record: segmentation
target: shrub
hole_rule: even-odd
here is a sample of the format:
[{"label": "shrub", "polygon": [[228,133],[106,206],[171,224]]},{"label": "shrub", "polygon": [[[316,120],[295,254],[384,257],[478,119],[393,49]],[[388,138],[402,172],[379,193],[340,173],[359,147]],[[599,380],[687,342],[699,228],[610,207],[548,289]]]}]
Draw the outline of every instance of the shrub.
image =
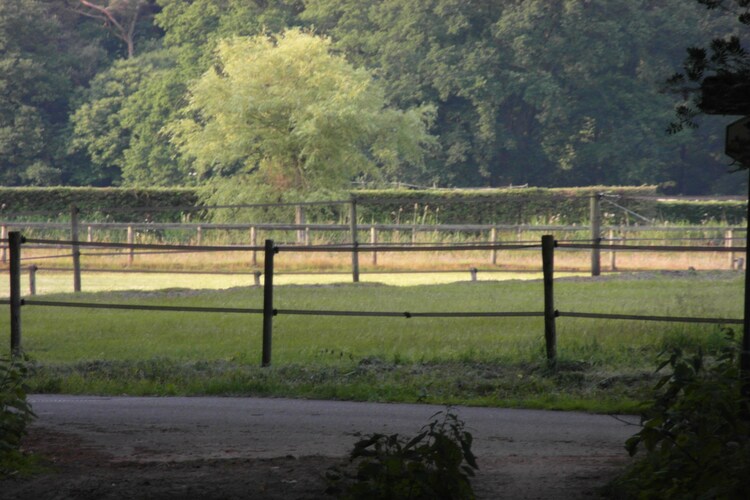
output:
[{"label": "shrub", "polygon": [[19,452],[21,440],[26,433],[26,427],[35,416],[26,398],[26,388],[24,382],[28,374],[28,367],[26,358],[17,357],[12,359],[0,358],[0,477],[15,472],[16,468],[23,460]]},{"label": "shrub", "polygon": [[345,499],[473,499],[474,495],[470,480],[478,466],[471,450],[472,435],[464,429],[464,423],[451,412],[439,412],[432,416],[432,421],[423,427],[416,436],[408,440],[396,434],[388,435],[375,433],[357,442],[351,453],[348,466],[331,468],[328,472],[329,493]]},{"label": "shrub", "polygon": [[701,353],[688,357],[679,349],[673,349],[657,371],[669,366],[672,371],[660,379],[656,386],[657,396],[642,416],[642,429],[625,443],[628,451],[633,457],[641,447],[644,452],[623,475],[613,483],[613,489],[621,496],[631,498],[745,498],[747,479],[750,475],[750,402],[740,394],[739,349],[730,330],[727,344],[713,361]]}]

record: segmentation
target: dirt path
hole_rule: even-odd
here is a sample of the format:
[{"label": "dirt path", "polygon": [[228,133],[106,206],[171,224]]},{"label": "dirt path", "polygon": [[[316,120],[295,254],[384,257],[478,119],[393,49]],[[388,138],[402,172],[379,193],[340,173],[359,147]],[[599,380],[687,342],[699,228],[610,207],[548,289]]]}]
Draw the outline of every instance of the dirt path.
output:
[{"label": "dirt path", "polygon": [[[25,447],[44,453],[56,464],[56,471],[28,480],[0,481],[0,490],[12,498],[264,498],[272,499],[325,498],[323,472],[347,454],[359,435],[377,432],[414,435],[441,406],[246,398],[99,398],[60,396],[34,396],[30,399],[38,416]],[[473,484],[480,498],[574,498],[589,497],[627,462],[622,442],[637,429],[613,417],[569,412],[552,412],[462,407],[455,410],[475,439],[473,448],[481,469]]]}]

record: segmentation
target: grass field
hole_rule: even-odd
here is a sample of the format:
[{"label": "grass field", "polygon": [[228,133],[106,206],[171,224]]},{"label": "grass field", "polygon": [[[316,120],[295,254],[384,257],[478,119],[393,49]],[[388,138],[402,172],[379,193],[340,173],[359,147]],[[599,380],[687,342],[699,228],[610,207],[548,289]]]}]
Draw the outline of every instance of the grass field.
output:
[{"label": "grass field", "polygon": [[[280,316],[274,319],[273,367],[261,369],[261,317],[257,315],[122,311],[26,306],[23,310],[23,347],[38,367],[30,383],[35,391],[110,394],[239,394],[443,403],[614,411],[630,411],[647,395],[659,352],[677,346],[714,352],[723,342],[724,333],[718,326],[558,318],[559,370],[546,369],[542,318],[425,319]],[[562,311],[741,318],[743,281],[737,272],[684,272],[582,279],[561,279],[556,282],[556,307]],[[508,281],[399,286],[370,283],[327,285],[281,285],[274,288],[277,309],[393,311],[542,311],[541,281]],[[261,308],[263,290],[257,286],[218,290],[168,289],[49,295],[45,299],[196,306]],[[0,326],[2,338],[8,338],[7,313]]]}]

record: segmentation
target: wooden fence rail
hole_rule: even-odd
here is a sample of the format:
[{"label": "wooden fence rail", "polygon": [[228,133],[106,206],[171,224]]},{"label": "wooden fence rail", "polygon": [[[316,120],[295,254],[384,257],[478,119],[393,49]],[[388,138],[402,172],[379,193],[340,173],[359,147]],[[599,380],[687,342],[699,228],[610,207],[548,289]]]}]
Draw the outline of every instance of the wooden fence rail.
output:
[{"label": "wooden fence rail", "polygon": [[[417,244],[417,235],[423,233],[436,235],[470,233],[475,238],[484,235],[489,243],[500,243],[502,233],[515,234],[514,241],[519,242],[522,233],[534,233],[563,234],[573,232],[590,232],[591,273],[594,277],[601,273],[601,254],[606,251],[609,256],[609,269],[617,270],[617,251],[613,245],[627,241],[636,241],[636,234],[697,232],[705,236],[699,239],[712,246],[732,247],[739,234],[746,231],[745,227],[705,226],[609,226],[602,224],[601,196],[592,196],[590,211],[590,225],[472,224],[419,224],[416,219],[410,224],[388,224],[362,223],[358,221],[356,200],[349,200],[349,224],[319,223],[306,223],[303,208],[306,204],[285,204],[295,207],[295,223],[236,223],[226,224],[212,223],[86,222],[79,220],[79,209],[72,205],[70,212],[70,222],[50,222],[0,221],[0,240],[5,240],[10,231],[69,231],[72,241],[78,242],[80,233],[85,229],[87,244],[97,241],[97,231],[120,231],[128,245],[127,262],[131,267],[136,259],[135,245],[138,238],[147,234],[161,242],[164,231],[178,231],[191,235],[192,245],[201,246],[208,232],[225,231],[240,231],[249,236],[249,246],[258,247],[259,232],[273,233],[284,232],[292,233],[296,244],[311,246],[315,233],[348,233],[353,247],[351,253],[353,282],[359,281],[360,254],[364,251],[360,243],[360,234],[369,235],[369,245],[377,247],[384,233],[390,233],[391,241],[400,240],[402,234],[411,234],[411,244]],[[71,256],[74,269],[74,289],[80,290],[80,245],[73,244]],[[740,269],[746,264],[743,257],[737,258],[734,250],[727,254],[726,267],[730,269]],[[490,248],[488,262],[497,265],[498,248]],[[7,264],[7,245],[0,245],[0,263]],[[378,248],[369,252],[372,266],[378,265]],[[251,264],[256,267],[258,248],[251,251]],[[650,240],[665,243],[670,239],[658,237]],[[14,214],[4,214],[10,218]]]},{"label": "wooden fence rail", "polygon": [[[10,256],[10,298],[0,302],[10,306],[10,349],[13,356],[22,353],[21,316],[22,306],[62,307],[156,311],[176,311],[180,312],[262,314],[262,353],[261,366],[270,366],[272,359],[273,318],[278,315],[351,316],[368,317],[401,317],[408,318],[433,317],[458,318],[481,317],[543,317],[546,357],[548,365],[554,369],[557,357],[556,338],[556,322],[558,317],[568,317],[627,320],[685,322],[694,323],[743,324],[743,320],[727,318],[705,318],[586,313],[578,312],[559,312],[554,304],[554,258],[555,248],[562,247],[551,235],[544,235],[541,240],[534,248],[541,249],[541,258],[543,266],[543,278],[544,307],[542,311],[468,312],[368,311],[294,310],[277,310],[273,301],[274,256],[280,252],[313,251],[310,247],[291,247],[277,246],[273,240],[266,240],[264,247],[264,284],[262,309],[159,306],[53,301],[34,299],[23,299],[20,285],[22,245],[25,241],[19,232],[10,232],[7,240]],[[350,252],[357,249],[356,241],[348,246],[327,247],[327,251]],[[472,250],[477,245],[443,246],[443,250]],[[404,249],[381,247],[378,251],[401,251]],[[203,247],[204,251],[220,251],[215,247]],[[56,243],[73,245],[75,241]],[[424,249],[417,247],[410,250],[419,251]],[[685,250],[679,247],[672,247],[673,250]]]}]

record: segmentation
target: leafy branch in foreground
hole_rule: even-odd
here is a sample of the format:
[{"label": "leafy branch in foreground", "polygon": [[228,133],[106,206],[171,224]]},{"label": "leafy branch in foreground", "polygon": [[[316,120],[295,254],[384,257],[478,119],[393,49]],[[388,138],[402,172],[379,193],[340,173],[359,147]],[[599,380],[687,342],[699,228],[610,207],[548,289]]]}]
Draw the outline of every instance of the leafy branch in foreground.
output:
[{"label": "leafy branch in foreground", "polygon": [[[746,85],[750,82],[750,52],[744,48],[741,37],[733,34],[723,38],[715,38],[711,40],[708,49],[701,47],[688,47],[682,71],[675,74],[666,81],[666,85],[669,90],[681,95],[684,100],[675,107],[675,118],[666,130],[670,134],[675,134],[687,128],[692,129],[697,128],[696,118],[703,113],[712,114],[743,114],[719,112],[709,109],[716,104],[703,101],[703,94],[707,87],[708,79],[716,79],[726,87],[737,84]],[[734,17],[745,27],[750,26],[750,3],[746,0],[696,0],[710,10],[721,10]],[[738,96],[725,92],[720,92],[719,100],[732,101]]]},{"label": "leafy branch in foreground", "polygon": [[702,352],[687,358],[680,349],[674,349],[657,371],[669,366],[672,372],[664,375],[656,385],[657,396],[642,416],[642,430],[626,441],[626,448],[633,457],[641,447],[644,451],[623,476],[617,479],[612,485],[618,496],[632,498],[743,498],[750,470],[750,402],[740,395],[739,348],[731,329],[727,334],[727,344],[715,360],[708,359]]},{"label": "leafy branch in foreground", "polygon": [[414,438],[408,439],[397,434],[387,435],[375,433],[356,443],[347,465],[329,469],[326,476],[329,483],[328,492],[340,498],[357,499],[475,499],[470,480],[478,466],[471,450],[472,435],[464,429],[464,423],[454,414],[448,411],[436,413]]},{"label": "leafy branch in foreground", "polygon": [[26,390],[25,381],[29,371],[26,358],[16,357],[11,359],[5,358],[0,358],[0,477],[13,474],[23,460],[19,452],[21,440],[26,433],[26,427],[35,416],[26,398]]}]

